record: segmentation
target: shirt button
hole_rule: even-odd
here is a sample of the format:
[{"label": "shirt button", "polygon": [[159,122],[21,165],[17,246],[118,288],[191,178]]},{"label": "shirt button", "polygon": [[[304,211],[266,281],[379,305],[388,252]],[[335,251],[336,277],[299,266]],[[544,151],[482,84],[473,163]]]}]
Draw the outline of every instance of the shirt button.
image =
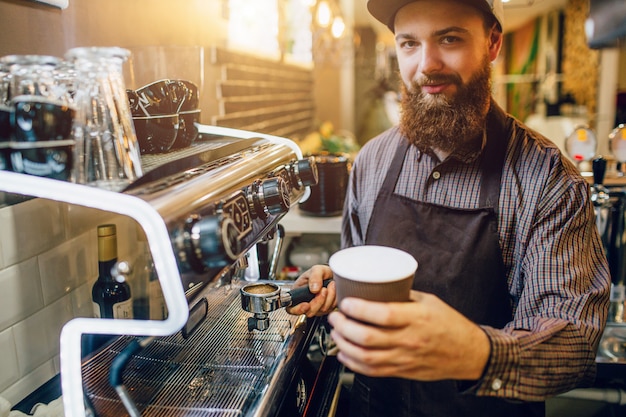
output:
[{"label": "shirt button", "polygon": [[438,171],[434,171],[432,175],[432,177],[436,180],[440,178],[441,177],[441,173]]},{"label": "shirt button", "polygon": [[502,387],[503,382],[499,378],[495,378],[497,379],[494,379],[491,385],[492,390],[497,391],[501,389]]}]

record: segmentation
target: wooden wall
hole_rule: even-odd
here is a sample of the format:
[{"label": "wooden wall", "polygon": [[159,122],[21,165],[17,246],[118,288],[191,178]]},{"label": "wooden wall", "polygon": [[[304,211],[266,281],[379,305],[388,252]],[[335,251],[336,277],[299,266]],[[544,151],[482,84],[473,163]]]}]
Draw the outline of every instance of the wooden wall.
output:
[{"label": "wooden wall", "polygon": [[[70,48],[81,46],[118,46],[130,49],[135,68],[127,72],[126,80],[129,87],[134,88],[162,77],[178,78],[178,74],[198,73],[196,81],[201,84],[201,122],[288,136],[295,135],[300,136],[313,129],[317,119],[315,101],[324,100],[322,119],[332,119],[337,127],[341,127],[342,103],[335,87],[329,100],[326,90],[337,83],[338,75],[335,69],[318,71],[285,64],[253,54],[227,52],[227,1],[220,0],[70,0],[68,9],[61,10],[27,0],[0,0],[0,56],[12,54],[42,54],[62,57]],[[148,68],[145,63],[138,64],[140,54],[154,47],[163,47],[168,72],[157,71],[155,64]],[[196,68],[190,68],[189,59],[179,59],[178,52],[188,55],[192,49],[203,51]]]}]

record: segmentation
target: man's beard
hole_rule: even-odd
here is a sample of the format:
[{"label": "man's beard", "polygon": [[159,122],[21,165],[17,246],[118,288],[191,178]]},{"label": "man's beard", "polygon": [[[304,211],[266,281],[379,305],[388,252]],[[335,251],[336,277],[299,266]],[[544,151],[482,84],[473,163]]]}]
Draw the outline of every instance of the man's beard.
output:
[{"label": "man's beard", "polygon": [[[434,148],[444,152],[451,153],[461,145],[474,139],[483,132],[491,95],[491,67],[489,59],[485,57],[482,67],[465,85],[457,74],[448,75],[444,74],[425,77],[413,82],[410,91],[402,82],[402,108],[400,122],[401,132],[407,137],[409,141],[423,151]],[[431,95],[423,93],[421,86],[425,84],[437,84],[439,83],[454,83],[457,87],[457,92],[453,97],[449,98],[442,94]]]}]

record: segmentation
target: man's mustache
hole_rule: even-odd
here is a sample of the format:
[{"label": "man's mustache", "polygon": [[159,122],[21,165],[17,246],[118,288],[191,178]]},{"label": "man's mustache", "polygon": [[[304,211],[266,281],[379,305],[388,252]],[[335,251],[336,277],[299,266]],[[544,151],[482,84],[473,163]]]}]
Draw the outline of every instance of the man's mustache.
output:
[{"label": "man's mustache", "polygon": [[437,75],[422,76],[412,82],[413,91],[418,91],[424,86],[444,84],[456,84],[458,85],[462,83],[462,81],[458,75],[454,74],[435,74]]}]

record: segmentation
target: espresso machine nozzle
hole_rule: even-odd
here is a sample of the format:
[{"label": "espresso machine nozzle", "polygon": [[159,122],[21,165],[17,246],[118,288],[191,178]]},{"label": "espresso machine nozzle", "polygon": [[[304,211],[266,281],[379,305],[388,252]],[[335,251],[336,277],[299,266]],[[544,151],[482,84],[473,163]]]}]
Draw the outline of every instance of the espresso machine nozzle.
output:
[{"label": "espresso machine nozzle", "polygon": [[[255,330],[264,331],[270,327],[269,313],[281,308],[299,304],[299,303],[311,301],[315,295],[305,286],[283,291],[278,284],[266,281],[253,283],[243,286],[240,290],[242,308],[246,311],[253,313],[253,316],[248,318],[248,330],[251,331]],[[324,281],[324,286],[326,286],[333,280],[328,280]]]}]

